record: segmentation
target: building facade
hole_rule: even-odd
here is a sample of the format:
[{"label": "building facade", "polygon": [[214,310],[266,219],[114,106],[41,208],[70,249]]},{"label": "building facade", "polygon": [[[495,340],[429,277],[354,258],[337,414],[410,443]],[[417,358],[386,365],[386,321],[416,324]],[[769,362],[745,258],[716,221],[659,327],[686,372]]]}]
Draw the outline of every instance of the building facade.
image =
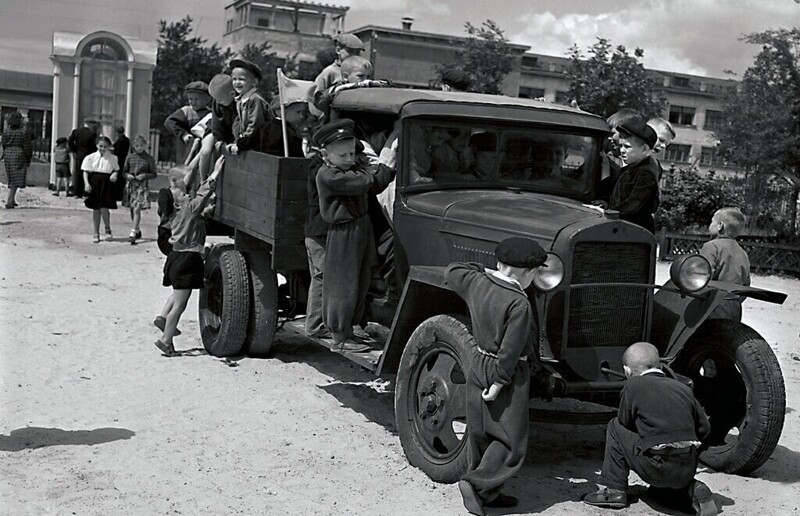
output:
[{"label": "building facade", "polygon": [[[676,132],[676,137],[669,147],[659,156],[666,169],[696,166],[703,172],[713,170],[724,175],[735,173],[735,168],[719,159],[715,152],[718,140],[713,136],[722,119],[722,96],[727,90],[738,87],[736,81],[654,70],[648,70],[654,85],[655,94],[664,96],[666,102],[662,118],[670,120]],[[461,38],[412,30],[409,23],[403,23],[403,29],[369,25],[350,31],[365,42],[367,55],[373,63],[376,78],[390,80],[395,85],[416,88],[434,87],[438,83],[436,65],[452,62]],[[529,52],[529,46],[510,44],[515,64],[504,81],[502,90],[505,95],[529,98],[541,98],[546,101],[566,104],[570,102],[567,72],[571,62],[568,58],[551,56]]]}]

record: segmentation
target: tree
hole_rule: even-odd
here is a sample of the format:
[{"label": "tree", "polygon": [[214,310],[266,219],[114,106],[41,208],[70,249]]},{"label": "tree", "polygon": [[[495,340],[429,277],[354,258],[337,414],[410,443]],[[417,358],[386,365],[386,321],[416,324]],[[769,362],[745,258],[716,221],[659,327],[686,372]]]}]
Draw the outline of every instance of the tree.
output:
[{"label": "tree", "polygon": [[606,118],[623,107],[638,110],[648,117],[660,115],[665,99],[655,95],[652,82],[641,61],[645,52],[637,47],[631,56],[625,47],[620,45],[613,49],[609,40],[599,37],[597,42],[588,49],[588,59],[580,50],[577,45],[573,45],[568,52],[571,62],[567,75],[570,85],[570,96],[585,110]]},{"label": "tree", "polygon": [[800,195],[800,61],[800,28],[771,30],[745,35],[740,39],[749,43],[762,45],[762,49],[744,75],[739,90],[730,92],[725,98],[724,125],[715,133],[721,142],[719,150],[729,160],[765,181],[772,177],[779,177],[791,186],[792,192],[789,204],[789,224],[792,232],[797,233],[797,202]]},{"label": "tree", "polygon": [[449,64],[437,66],[437,73],[440,79],[447,69],[459,69],[467,73],[471,79],[471,91],[492,94],[500,94],[502,82],[507,74],[512,70],[513,58],[508,42],[499,26],[493,20],[487,20],[478,28],[468,22],[464,23],[468,37],[455,44],[460,46],[455,55],[453,62]]},{"label": "tree", "polygon": [[192,81],[201,80],[207,82],[216,74],[221,72],[225,63],[231,58],[232,54],[229,50],[222,51],[216,44],[206,46],[207,40],[193,35],[192,18],[187,16],[180,21],[169,23],[163,20],[159,21],[159,44],[156,67],[153,71],[152,86],[151,127],[161,128],[167,116],[184,104],[183,91],[185,85]]},{"label": "tree", "polygon": [[702,175],[698,173],[696,166],[665,171],[664,185],[661,189],[659,207],[655,215],[657,227],[672,231],[697,231],[705,233],[713,215],[716,210],[725,206],[734,206],[740,204],[740,198],[737,191],[716,178],[713,171],[707,175]]}]

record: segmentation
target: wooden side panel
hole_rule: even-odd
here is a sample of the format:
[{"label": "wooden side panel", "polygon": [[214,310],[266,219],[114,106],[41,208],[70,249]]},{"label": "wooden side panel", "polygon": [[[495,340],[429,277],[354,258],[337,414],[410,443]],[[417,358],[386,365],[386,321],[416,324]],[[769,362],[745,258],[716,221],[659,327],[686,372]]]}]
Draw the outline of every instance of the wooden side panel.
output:
[{"label": "wooden side panel", "polygon": [[305,252],[303,227],[307,211],[307,178],[308,160],[300,158],[284,158],[250,151],[236,156],[226,155],[226,168],[217,187],[217,207],[214,218],[224,224],[272,245],[273,266],[277,269],[288,270],[303,269],[307,267]]}]

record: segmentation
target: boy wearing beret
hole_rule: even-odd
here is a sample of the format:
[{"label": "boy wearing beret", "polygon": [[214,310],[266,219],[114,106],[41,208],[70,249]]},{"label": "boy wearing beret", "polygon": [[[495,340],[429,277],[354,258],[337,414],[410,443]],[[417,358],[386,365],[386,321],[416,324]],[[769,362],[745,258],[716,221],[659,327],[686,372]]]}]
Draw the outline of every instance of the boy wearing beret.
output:
[{"label": "boy wearing beret", "polygon": [[183,162],[189,153],[195,136],[190,132],[193,127],[210,112],[208,105],[210,98],[208,94],[208,85],[202,81],[192,81],[184,89],[189,103],[174,112],[165,120],[164,127],[172,134],[177,137],[176,150],[176,158],[177,162]]},{"label": "boy wearing beret", "polygon": [[234,142],[227,145],[227,150],[232,154],[236,155],[241,151],[252,150],[261,151],[263,144],[268,116],[268,107],[266,102],[257,91],[257,86],[262,78],[262,72],[256,64],[244,59],[234,59],[230,62],[232,86],[236,94],[235,103],[237,113],[233,123],[233,129]]},{"label": "boy wearing beret", "polygon": [[649,158],[651,149],[657,144],[657,133],[642,120],[638,119],[618,125],[620,154],[624,164],[612,192],[608,209],[619,211],[621,219],[629,221],[655,233],[654,213],[658,206],[659,198],[657,174],[653,172]]},{"label": "boy wearing beret", "polygon": [[323,320],[339,350],[355,352],[364,351],[370,347],[355,341],[352,326],[362,323],[365,313],[365,303],[376,255],[372,226],[368,216],[368,195],[376,194],[385,189],[394,176],[394,170],[386,165],[366,166],[356,161],[356,143],[353,120],[343,119],[323,125],[312,137],[319,146],[323,163],[316,175],[320,214],[329,227],[327,232],[323,270],[322,303]]},{"label": "boy wearing beret", "polygon": [[618,416],[609,422],[607,429],[605,454],[598,491],[584,495],[584,502],[589,505],[618,509],[628,506],[626,490],[630,471],[634,471],[651,486],[650,492],[670,504],[691,503],[694,514],[705,516],[715,516],[718,512],[708,486],[694,478],[698,462],[697,448],[710,431],[709,421],[702,407],[695,398],[691,388],[672,378],[667,377],[662,370],[657,348],[648,342],[638,342],[628,347],[623,355],[623,367],[627,380],[621,394]]},{"label": "boy wearing beret", "polygon": [[471,514],[484,515],[484,507],[511,507],[517,505],[517,498],[500,493],[505,482],[518,472],[524,462],[528,437],[528,413],[530,370],[527,358],[534,354],[534,336],[538,334],[531,306],[525,291],[532,281],[538,267],[545,266],[547,254],[535,240],[513,237],[502,241],[496,246],[497,270],[486,269],[478,264],[452,263],[445,271],[446,282],[468,305],[476,346],[472,347],[467,378],[466,401],[469,467],[459,484],[465,507]]},{"label": "boy wearing beret", "polygon": [[231,76],[226,74],[216,74],[209,83],[209,93],[212,99],[210,104],[211,116],[210,123],[207,124],[203,137],[200,153],[199,168],[200,174],[199,181],[204,181],[208,174],[215,146],[233,143],[233,123],[237,114],[235,100],[235,90],[233,89]]}]

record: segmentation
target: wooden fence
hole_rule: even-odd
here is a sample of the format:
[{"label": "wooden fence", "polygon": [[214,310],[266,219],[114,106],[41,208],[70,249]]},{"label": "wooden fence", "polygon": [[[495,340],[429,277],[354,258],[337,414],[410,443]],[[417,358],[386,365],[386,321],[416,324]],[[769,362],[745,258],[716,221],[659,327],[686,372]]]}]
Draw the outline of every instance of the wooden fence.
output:
[{"label": "wooden fence", "polygon": [[[771,238],[767,237],[753,237],[743,236],[736,239],[743,249],[747,252],[753,271],[773,273],[788,273],[795,276],[800,277],[800,245],[792,245],[770,242]],[[662,231],[659,235],[660,244],[659,249],[659,259],[663,261],[674,259],[676,256],[693,253],[699,253],[701,246],[710,239],[708,235],[697,235],[670,233]]]}]

